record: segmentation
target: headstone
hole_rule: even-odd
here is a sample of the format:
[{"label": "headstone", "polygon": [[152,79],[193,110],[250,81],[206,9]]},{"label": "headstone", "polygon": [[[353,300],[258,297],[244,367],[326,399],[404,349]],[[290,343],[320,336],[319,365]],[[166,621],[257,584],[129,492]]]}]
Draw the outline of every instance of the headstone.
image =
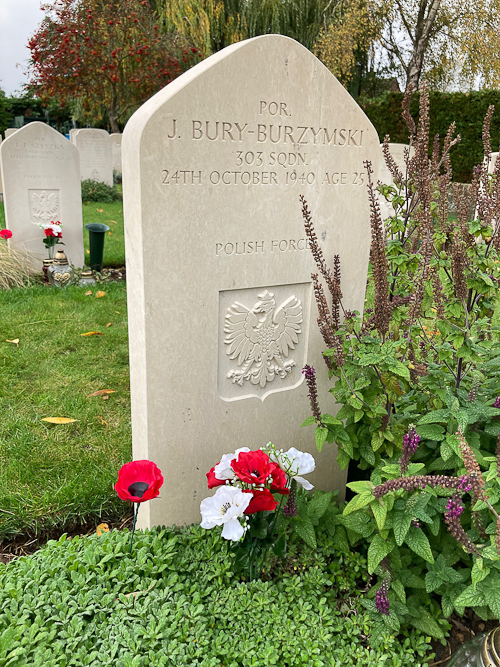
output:
[{"label": "headstone", "polygon": [[499,152],[493,152],[495,153],[491,153],[489,162],[488,167],[488,171],[489,173],[493,173],[495,166],[495,165],[497,158],[498,160]]},{"label": "headstone", "polygon": [[7,128],[5,131],[5,139],[6,139],[13,134],[19,129],[17,128]]},{"label": "headstone", "polygon": [[3,178],[6,224],[13,234],[11,242],[17,246],[26,248],[35,254],[38,259],[35,267],[41,270],[41,259],[48,256],[43,243],[44,234],[38,223],[60,220],[63,224],[63,235],[64,249],[70,262],[76,266],[82,266],[84,260],[81,191],[78,150],[62,134],[43,122],[32,122],[17,131],[15,135],[8,137],[0,147],[0,162]]},{"label": "headstone", "polygon": [[78,130],[78,128],[71,128],[69,131],[69,138],[72,143],[74,143],[73,140],[73,138],[75,134]]},{"label": "headstone", "polygon": [[122,133],[111,133],[110,136],[112,144],[113,170],[118,174],[122,175],[122,160],[121,151]]},{"label": "headstone", "polygon": [[311,481],[320,488],[345,490],[345,474],[336,465],[336,447],[327,444],[320,455],[316,450],[313,430],[298,428],[311,411],[302,369],[307,362],[317,369],[319,395],[324,411],[334,412],[327,389],[331,386],[322,356],[325,345],[318,330],[311,275],[316,269],[304,230],[299,194],[306,196],[327,259],[340,253],[345,307],[363,310],[370,242],[370,226],[364,160],[371,160],[377,170],[380,151],[377,133],[359,106],[326,68],[305,47],[285,36],[269,35],[233,44],[192,68],[146,102],[128,122],[123,137],[123,178],[129,317],[133,447],[134,459],[151,459],[162,469],[165,479],[160,499],[146,505],[139,515],[142,526],[200,521],[199,504],[208,495],[205,474],[223,455],[243,446],[256,449],[271,441],[279,448],[295,447],[312,452],[318,464]]},{"label": "headstone", "polygon": [[[405,149],[410,149],[409,145],[397,143],[388,143],[389,149],[391,155],[394,159],[403,176],[406,177]],[[393,178],[391,173],[385,162],[382,147],[383,149],[383,143],[381,146],[381,155],[378,179],[382,184],[389,185],[393,185]],[[380,194],[379,198],[382,220],[384,220],[394,215],[394,210],[391,204]],[[414,153],[414,149],[412,146],[410,153],[410,157],[413,157]]]},{"label": "headstone", "polygon": [[[1,160],[0,162],[0,201],[3,201],[3,188],[2,179]],[[1,149],[2,139],[1,134],[0,136],[0,147]]]},{"label": "headstone", "polygon": [[110,137],[107,131],[99,129],[78,129],[73,135],[72,142],[78,149],[80,156],[80,168],[82,180],[93,180],[105,183],[111,187],[113,183],[112,149]]}]

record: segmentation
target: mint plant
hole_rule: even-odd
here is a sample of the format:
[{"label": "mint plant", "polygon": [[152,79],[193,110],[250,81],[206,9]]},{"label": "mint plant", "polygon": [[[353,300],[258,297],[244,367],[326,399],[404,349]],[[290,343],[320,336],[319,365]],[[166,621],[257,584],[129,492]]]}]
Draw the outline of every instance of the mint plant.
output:
[{"label": "mint plant", "polygon": [[437,136],[429,146],[429,92],[421,91],[418,127],[409,113],[411,90],[404,97],[403,115],[409,130],[413,156],[407,150],[404,174],[390,156],[387,136],[384,142],[385,159],[395,182],[377,189],[390,202],[394,215],[382,221],[370,163],[366,163],[371,214],[371,272],[365,313],[351,312],[342,300],[340,259],[336,256],[332,270],[326,265],[306,201],[301,197],[305,228],[319,272],[312,275],[318,310],[318,324],[327,348],[323,355],[334,384],[330,391],[340,408],[336,416],[322,412],[312,371],[307,378],[313,414],[302,425],[315,424],[317,446],[337,442],[339,466],[356,466],[365,472],[366,480],[348,484],[355,495],[344,510],[343,523],[349,543],[367,545],[368,571],[379,578],[365,602],[377,618],[379,632],[413,626],[442,639],[448,626],[444,618],[469,606],[484,619],[500,618],[500,448],[498,441],[500,430],[500,346],[496,294],[500,279],[500,161],[488,175],[491,151],[490,130],[493,107],[489,108],[483,127],[484,162],[476,167],[469,197],[455,189],[456,218],[449,215],[449,195],[452,182],[450,152],[459,140],[452,125],[442,143]]}]

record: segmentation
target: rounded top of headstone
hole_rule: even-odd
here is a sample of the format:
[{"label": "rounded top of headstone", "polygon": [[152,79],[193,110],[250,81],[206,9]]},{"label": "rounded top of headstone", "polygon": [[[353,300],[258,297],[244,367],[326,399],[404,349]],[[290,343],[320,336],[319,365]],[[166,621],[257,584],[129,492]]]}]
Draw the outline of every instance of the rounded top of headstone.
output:
[{"label": "rounded top of headstone", "polygon": [[45,141],[49,144],[46,148],[52,148],[54,141],[60,142],[58,145],[64,144],[66,149],[68,145],[72,147],[70,150],[75,148],[62,132],[61,133],[46,123],[39,121],[33,121],[20,128],[14,133],[5,138],[1,143],[0,150],[8,151],[15,142],[29,142],[35,140],[40,140]]}]

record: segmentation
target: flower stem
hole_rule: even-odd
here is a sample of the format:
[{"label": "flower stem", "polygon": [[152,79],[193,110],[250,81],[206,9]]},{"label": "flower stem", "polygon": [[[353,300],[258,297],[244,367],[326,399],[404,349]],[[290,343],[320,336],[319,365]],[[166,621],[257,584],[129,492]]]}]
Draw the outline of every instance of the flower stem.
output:
[{"label": "flower stem", "polygon": [[133,540],[136,524],[140,503],[137,503],[137,506],[135,512],[132,530],[131,540],[130,542],[129,553],[131,553]]}]

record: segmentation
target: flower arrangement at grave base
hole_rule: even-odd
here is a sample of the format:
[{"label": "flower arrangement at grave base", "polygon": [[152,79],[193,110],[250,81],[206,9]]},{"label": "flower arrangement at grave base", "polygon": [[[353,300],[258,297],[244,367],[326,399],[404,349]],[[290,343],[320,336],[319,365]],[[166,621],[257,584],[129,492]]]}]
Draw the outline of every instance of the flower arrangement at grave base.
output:
[{"label": "flower arrangement at grave base", "polygon": [[54,248],[56,244],[65,245],[62,241],[62,223],[59,221],[52,221],[48,222],[44,222],[37,224],[44,232],[43,242],[48,251],[49,259],[53,259],[54,253]]},{"label": "flower arrangement at grave base", "polygon": [[[264,448],[252,451],[248,447],[239,448],[233,453],[223,455],[219,463],[210,469],[207,475],[209,489],[216,488],[215,495],[202,501],[200,507],[202,518],[201,526],[208,530],[222,525],[222,537],[233,542],[236,566],[250,580],[260,576],[267,554],[271,551],[280,558],[286,558],[286,528],[288,522],[295,520],[296,532],[305,539],[314,540],[314,527],[306,511],[300,513],[299,508],[305,508],[305,504],[297,503],[298,486],[308,491],[314,487],[301,476],[315,470],[314,457],[292,447],[286,452],[277,449],[269,442]],[[320,502],[325,511],[332,494],[325,494]]]},{"label": "flower arrangement at grave base", "polygon": [[12,233],[10,230],[6,229],[2,229],[1,231],[0,229],[0,238],[1,238],[6,241],[12,237]]},{"label": "flower arrangement at grave base", "polygon": [[115,489],[120,499],[131,502],[136,505],[130,544],[129,549],[131,553],[133,540],[139,508],[141,503],[151,500],[159,496],[159,492],[164,480],[160,469],[154,462],[147,460],[136,460],[123,465],[118,474],[118,479],[115,485]]},{"label": "flower arrangement at grave base", "polygon": [[[406,153],[406,167],[401,171],[391,157],[387,137],[383,149],[394,182],[377,188],[388,200],[394,215],[383,222],[371,175],[371,165],[366,163],[372,242],[368,296],[364,315],[349,310],[342,296],[340,257],[335,257],[333,268],[327,267],[306,201],[302,197],[302,214],[318,272],[312,275],[319,316],[318,322],[325,344],[324,360],[333,384],[328,398],[341,407],[334,417],[321,411],[314,368],[305,367],[312,414],[302,425],[314,425],[317,448],[337,443],[339,467],[360,473],[347,486],[355,495],[346,506],[334,538],[368,551],[368,574],[378,577],[362,604],[372,612],[375,624],[373,638],[414,628],[444,642],[452,612],[462,617],[467,609],[485,620],[500,619],[500,330],[498,317],[500,277],[500,160],[490,176],[487,171],[488,159],[476,167],[470,197],[455,188],[456,219],[449,216],[448,199],[452,179],[450,151],[457,142],[453,125],[441,145],[437,138],[429,152],[429,95],[424,86],[420,94],[420,119],[417,127],[409,111],[411,91],[406,94],[402,108],[415,154]],[[489,108],[482,133],[485,158],[491,154],[490,130],[493,108]]]}]

